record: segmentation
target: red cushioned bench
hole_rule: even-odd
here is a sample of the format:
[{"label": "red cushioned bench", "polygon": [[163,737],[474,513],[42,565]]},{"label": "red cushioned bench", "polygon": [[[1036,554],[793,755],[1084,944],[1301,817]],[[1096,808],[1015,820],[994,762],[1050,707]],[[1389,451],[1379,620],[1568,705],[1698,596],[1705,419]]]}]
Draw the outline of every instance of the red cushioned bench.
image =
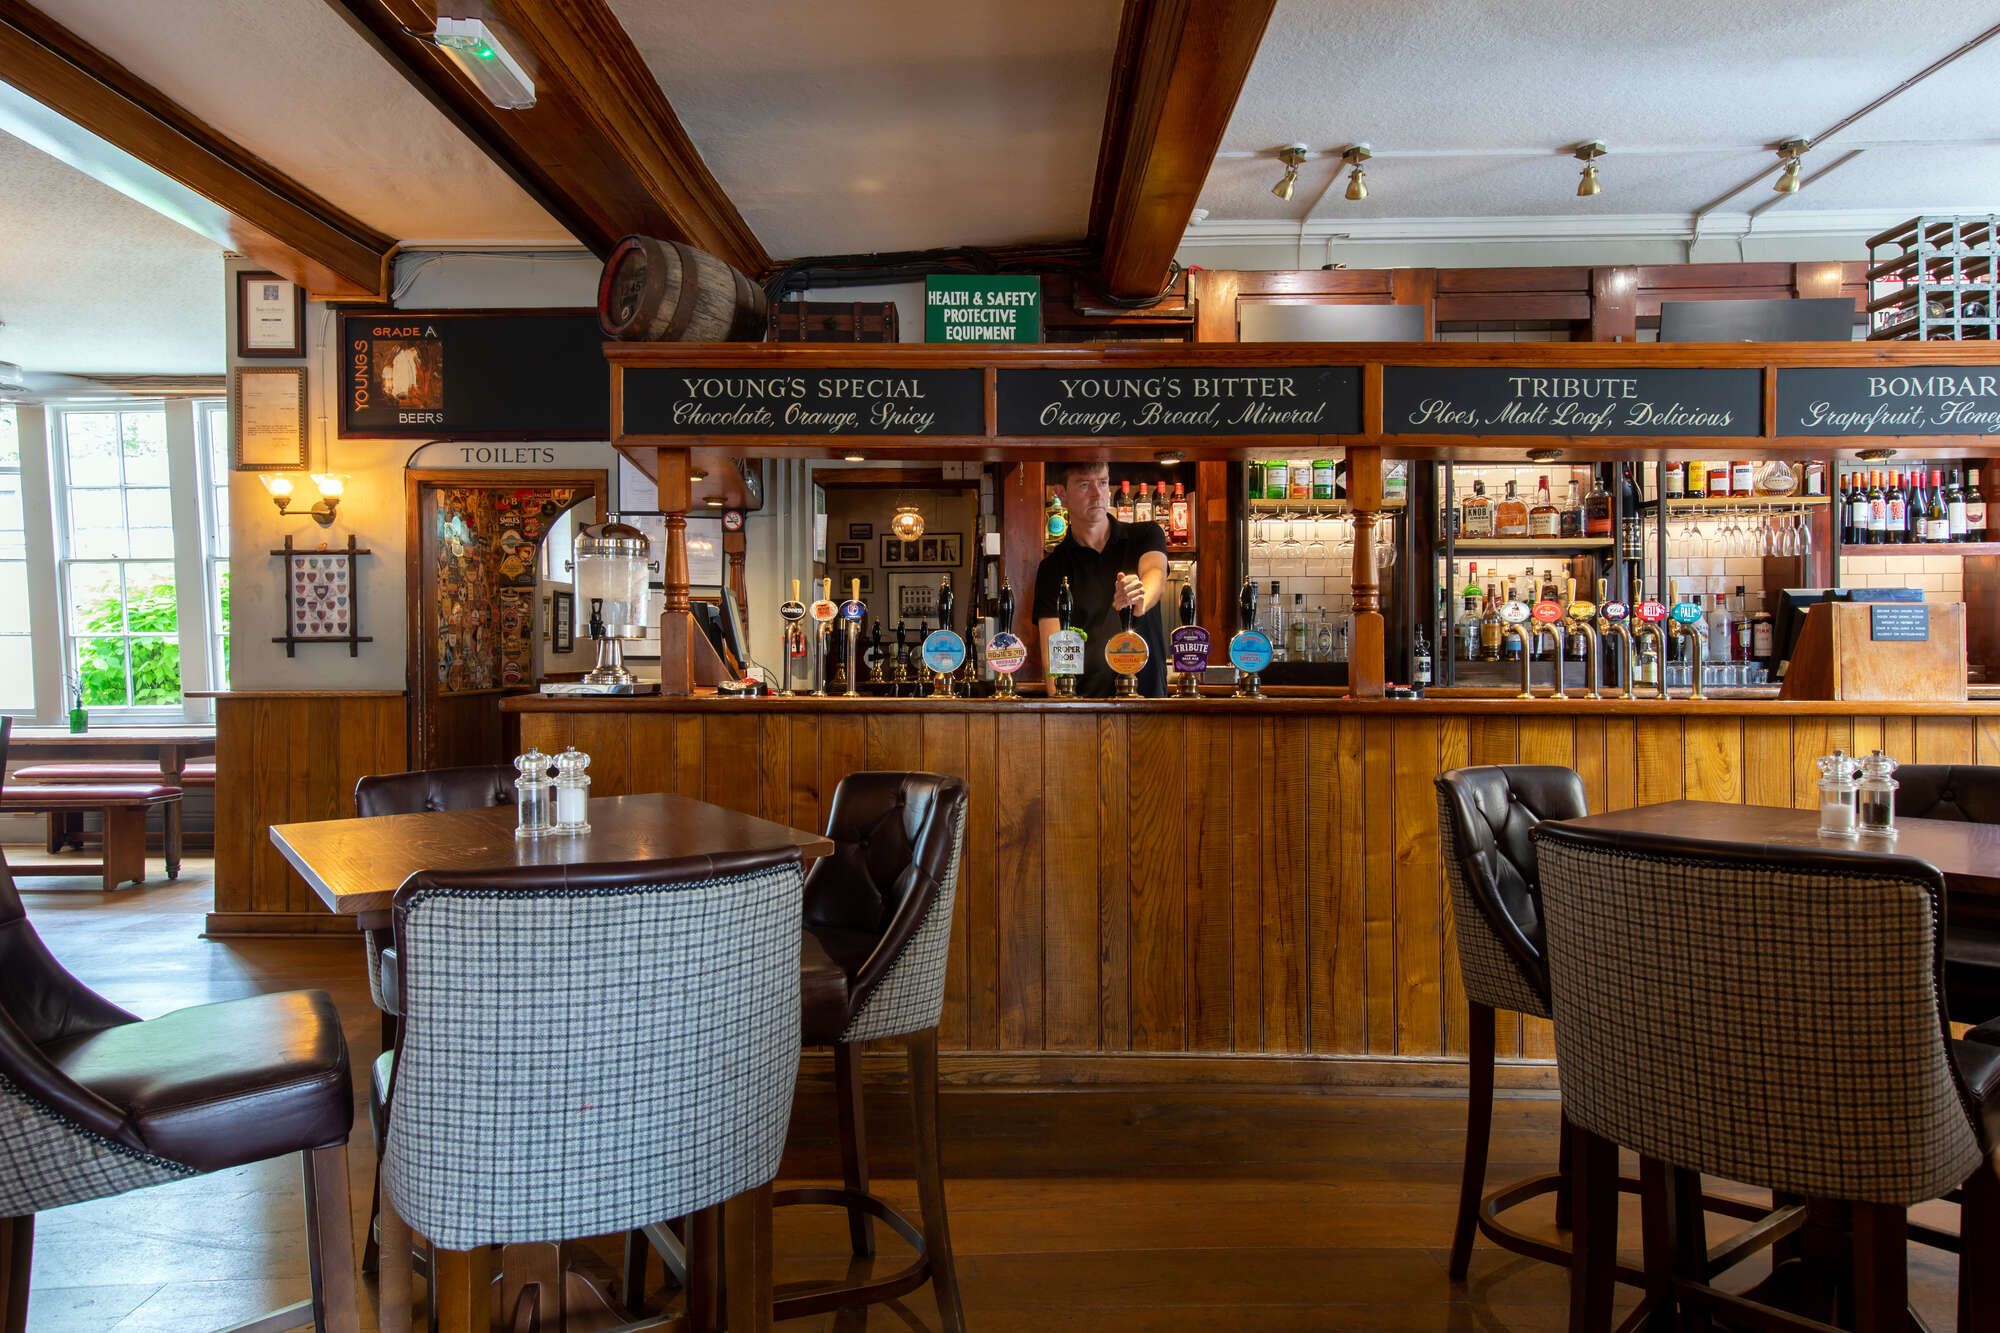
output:
[{"label": "red cushioned bench", "polygon": [[101,814],[103,825],[103,856],[101,862],[9,867],[16,878],[101,873],[106,891],[128,882],[143,883],[145,876],[145,831],[147,811],[156,806],[176,806],[182,798],[182,788],[155,783],[133,782],[0,787],[0,813],[43,813],[54,819],[95,810]]},{"label": "red cushioned bench", "polygon": [[[159,784],[164,776],[158,764],[140,761],[61,761],[25,765],[13,771],[8,782],[63,784]],[[67,845],[82,849],[85,838],[80,810],[49,814],[46,846],[50,854],[60,853]],[[184,788],[214,788],[216,780],[215,759],[190,760],[182,770],[180,785]],[[178,825],[163,819],[163,846],[168,862],[168,878],[177,878],[182,848],[173,844]],[[208,835],[197,835],[196,845],[213,845]]]}]

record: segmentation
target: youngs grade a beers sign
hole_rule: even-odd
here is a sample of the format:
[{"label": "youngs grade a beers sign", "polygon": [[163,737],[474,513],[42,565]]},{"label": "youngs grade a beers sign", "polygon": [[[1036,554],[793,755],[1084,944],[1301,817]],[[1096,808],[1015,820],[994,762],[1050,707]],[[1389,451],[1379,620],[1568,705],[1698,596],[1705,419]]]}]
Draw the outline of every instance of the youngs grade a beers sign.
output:
[{"label": "youngs grade a beers sign", "polygon": [[547,440],[602,440],[609,437],[609,404],[605,389],[607,369],[595,313],[557,310],[504,312],[446,311],[343,312],[338,319],[338,393],[341,435],[348,438]]}]

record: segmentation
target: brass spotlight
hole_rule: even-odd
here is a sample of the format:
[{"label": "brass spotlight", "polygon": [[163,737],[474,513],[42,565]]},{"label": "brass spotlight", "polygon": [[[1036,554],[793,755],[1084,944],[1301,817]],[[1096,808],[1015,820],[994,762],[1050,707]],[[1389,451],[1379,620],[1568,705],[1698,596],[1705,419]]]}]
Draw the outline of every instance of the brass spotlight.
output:
[{"label": "brass spotlight", "polygon": [[1304,144],[1292,144],[1280,150],[1279,157],[1286,164],[1282,178],[1272,189],[1273,195],[1282,200],[1289,201],[1293,196],[1299,169],[1306,157],[1308,150]]},{"label": "brass spotlight", "polygon": [[1576,191],[1577,198],[1595,197],[1602,191],[1595,160],[1605,155],[1608,151],[1604,141],[1591,141],[1580,145],[1573,151],[1573,156],[1585,164]]},{"label": "brass spotlight", "polygon": [[1369,195],[1362,163],[1373,157],[1371,146],[1365,144],[1356,144],[1342,151],[1342,163],[1352,169],[1344,194],[1347,200],[1353,202],[1365,200]]},{"label": "brass spotlight", "polygon": [[1801,188],[1801,157],[1810,146],[1809,140],[1801,138],[1793,138],[1780,142],[1775,151],[1784,165],[1774,185],[1774,191],[1783,194],[1797,194]]}]

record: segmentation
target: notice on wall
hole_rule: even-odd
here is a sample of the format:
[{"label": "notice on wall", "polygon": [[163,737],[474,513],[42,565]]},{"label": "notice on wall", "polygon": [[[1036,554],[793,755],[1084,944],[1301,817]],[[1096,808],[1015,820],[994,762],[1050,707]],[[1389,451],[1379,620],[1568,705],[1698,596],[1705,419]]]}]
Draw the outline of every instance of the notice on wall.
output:
[{"label": "notice on wall", "polygon": [[1136,370],[1058,369],[1004,370],[997,372],[997,432],[1004,437],[1100,437],[1196,435],[1260,436],[1357,434],[1361,429],[1359,367],[1286,366],[1261,368],[1181,367]]},{"label": "notice on wall", "polygon": [[403,311],[344,313],[339,318],[338,384],[341,436],[352,438],[547,440],[605,440],[609,431],[608,374],[595,312],[553,310],[496,313],[479,311]]},{"label": "notice on wall", "polygon": [[925,340],[929,343],[1039,343],[1042,338],[1041,284],[1038,276],[1005,275],[1001,276],[932,275],[926,279]]},{"label": "notice on wall", "polygon": [[710,368],[629,367],[623,372],[625,435],[974,436],[985,433],[983,373],[979,371],[876,368],[739,370]]},{"label": "notice on wall", "polygon": [[1870,639],[1876,641],[1922,642],[1930,639],[1930,608],[1922,604],[1877,604],[1870,607]]},{"label": "notice on wall", "polygon": [[1615,436],[1756,436],[1761,432],[1762,379],[1759,370],[1657,368],[1569,369],[1522,367],[1478,367],[1462,368],[1386,366],[1383,373],[1383,430],[1389,435],[1610,437]]},{"label": "notice on wall", "polygon": [[1992,435],[2000,432],[2000,367],[1927,365],[1889,368],[1808,368],[1779,370],[1777,392],[1778,435],[1783,436],[1827,436]]}]

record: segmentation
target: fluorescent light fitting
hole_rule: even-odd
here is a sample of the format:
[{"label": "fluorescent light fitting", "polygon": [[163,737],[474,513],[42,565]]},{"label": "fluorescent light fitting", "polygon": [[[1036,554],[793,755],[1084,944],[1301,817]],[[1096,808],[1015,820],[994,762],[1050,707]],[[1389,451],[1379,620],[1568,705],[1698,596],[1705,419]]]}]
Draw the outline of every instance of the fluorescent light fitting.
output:
[{"label": "fluorescent light fitting", "polygon": [[436,45],[447,53],[458,67],[496,107],[508,110],[525,110],[537,104],[533,79],[504,46],[497,35],[483,20],[439,17],[436,23],[434,38]]}]

